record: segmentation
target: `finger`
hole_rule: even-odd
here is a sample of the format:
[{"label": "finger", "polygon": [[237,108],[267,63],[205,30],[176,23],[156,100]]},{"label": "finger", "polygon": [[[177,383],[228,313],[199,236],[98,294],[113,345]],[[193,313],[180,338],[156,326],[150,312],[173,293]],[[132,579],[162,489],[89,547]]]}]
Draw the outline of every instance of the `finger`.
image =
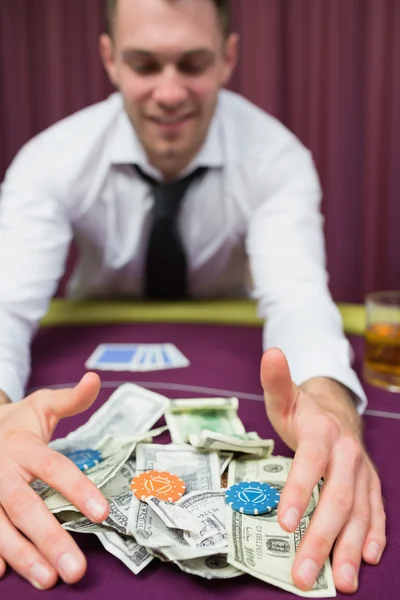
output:
[{"label": "finger", "polygon": [[3,577],[6,571],[6,564],[4,560],[0,557],[0,580]]},{"label": "finger", "polygon": [[86,569],[86,561],[82,552],[67,531],[63,529],[54,516],[49,511],[36,493],[28,486],[22,480],[15,482],[13,488],[2,501],[3,508],[10,522],[33,543],[37,550],[61,577],[67,583],[75,583],[83,577]]},{"label": "finger", "polygon": [[360,473],[357,482],[353,507],[352,512],[348,521],[343,528],[336,542],[335,546],[332,566],[335,584],[338,590],[344,593],[354,593],[358,587],[358,575],[361,561],[362,551],[366,536],[370,525],[371,514],[370,497],[370,479],[367,469],[364,467]]},{"label": "finger", "polygon": [[386,544],[386,518],[379,480],[375,473],[372,477],[370,498],[371,506],[371,518],[370,527],[365,540],[362,554],[365,561],[375,565],[379,563]]},{"label": "finger", "polygon": [[42,390],[31,395],[29,399],[44,416],[48,425],[50,435],[61,418],[73,416],[82,412],[89,408],[96,399],[100,389],[100,379],[96,373],[86,373],[75,387],[71,389],[57,390],[45,390],[45,395]]},{"label": "finger", "polygon": [[57,400],[52,402],[52,407],[54,414],[60,418],[70,417],[80,413],[90,407],[97,397],[100,390],[101,381],[98,375],[94,373],[86,373],[72,391],[68,390],[60,390],[60,396]]},{"label": "finger", "polygon": [[261,383],[264,391],[264,395],[267,411],[269,417],[276,415],[281,417],[285,415],[290,407],[292,396],[296,394],[297,390],[296,386],[292,382],[288,364],[283,352],[276,348],[271,348],[264,353],[261,363]]},{"label": "finger", "polygon": [[349,518],[353,508],[355,489],[355,482],[359,466],[361,451],[355,440],[341,440],[331,458],[331,463],[327,473],[319,504],[302,541],[293,564],[292,575],[296,585],[302,589],[311,589],[325,561],[328,557],[334,543],[342,528]]},{"label": "finger", "polygon": [[307,507],[314,488],[319,482],[325,471],[329,460],[331,448],[331,443],[324,431],[318,430],[312,438],[306,432],[298,446],[288,478],[281,495],[278,511],[278,519],[282,528],[291,532],[295,531]]},{"label": "finger", "polygon": [[17,531],[10,522],[1,506],[0,508],[0,561],[5,571],[5,561],[18,573],[38,589],[48,589],[55,585],[58,577],[56,572],[47,561],[43,558],[35,547]]},{"label": "finger", "polygon": [[[101,492],[91,480],[83,473],[66,457],[42,444],[37,443],[36,447],[31,446],[30,456],[21,456],[21,466],[37,478],[45,482],[52,488],[58,491],[81,512],[94,522],[101,522],[108,517],[109,505]],[[37,497],[34,491],[26,485],[23,492],[30,493],[31,498]]]}]

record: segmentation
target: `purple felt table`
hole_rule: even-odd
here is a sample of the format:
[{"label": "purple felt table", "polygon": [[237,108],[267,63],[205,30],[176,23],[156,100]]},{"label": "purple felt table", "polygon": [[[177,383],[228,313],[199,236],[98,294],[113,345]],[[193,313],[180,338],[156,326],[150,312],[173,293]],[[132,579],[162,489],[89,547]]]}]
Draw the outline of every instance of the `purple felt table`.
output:
[{"label": "purple felt table", "polygon": [[[88,413],[62,421],[56,432],[56,437],[63,436],[85,422],[90,414],[103,403],[120,383],[132,381],[173,398],[224,395],[237,395],[240,400],[239,414],[247,430],[256,430],[263,437],[275,436],[277,454],[292,455],[275,435],[265,415],[259,380],[259,367],[261,355],[261,330],[257,328],[233,326],[157,324],[131,324],[112,326],[80,326],[44,329],[40,331],[33,345],[33,373],[29,385],[30,389],[46,386],[68,386],[77,382],[85,371],[84,363],[97,345],[104,342],[174,342],[192,362],[189,368],[146,373],[102,373],[102,389],[98,400]],[[267,598],[273,600],[290,595],[246,575],[236,579],[224,581],[208,581],[182,573],[177,567],[154,560],[141,574],[135,576],[120,562],[104,550],[94,535],[77,535],[76,539],[89,560],[86,577],[73,587],[60,583],[46,595],[53,600],[62,600],[74,598],[112,600],[135,598],[142,600],[222,599],[243,600]],[[365,385],[370,403],[365,418],[365,433],[367,445],[381,476],[384,496],[386,500],[388,545],[380,565],[376,567],[362,565],[359,590],[354,597],[371,600],[397,600],[400,596],[400,525],[398,508],[400,504],[400,488],[397,467],[400,450],[400,395],[392,394]],[[42,594],[9,569],[0,586],[0,599],[10,600],[23,598],[29,600],[39,598]],[[363,340],[354,336],[351,340],[355,351],[357,372],[361,371]],[[169,437],[165,433],[161,442],[169,443]]]}]

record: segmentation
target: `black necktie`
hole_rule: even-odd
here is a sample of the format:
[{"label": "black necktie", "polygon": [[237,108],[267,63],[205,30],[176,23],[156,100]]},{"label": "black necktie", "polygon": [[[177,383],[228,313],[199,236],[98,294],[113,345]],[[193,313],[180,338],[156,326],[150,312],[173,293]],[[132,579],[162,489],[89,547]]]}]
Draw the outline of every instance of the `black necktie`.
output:
[{"label": "black necktie", "polygon": [[143,172],[139,166],[135,165],[136,172],[145,180],[151,184],[155,202],[153,213],[153,220],[149,237],[147,255],[145,261],[145,294],[148,298],[159,299],[181,299],[187,297],[187,266],[185,253],[177,226],[177,219],[181,202],[188,187],[194,179],[206,172],[206,167],[200,167],[182,179],[170,182],[160,182]]}]

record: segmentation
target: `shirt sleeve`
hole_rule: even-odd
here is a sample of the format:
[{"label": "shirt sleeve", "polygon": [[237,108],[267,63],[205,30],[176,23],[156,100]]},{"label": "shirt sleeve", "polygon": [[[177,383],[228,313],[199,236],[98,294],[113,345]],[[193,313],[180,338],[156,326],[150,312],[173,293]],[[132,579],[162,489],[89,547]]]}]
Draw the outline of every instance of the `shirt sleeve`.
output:
[{"label": "shirt sleeve", "polygon": [[351,367],[352,349],[343,332],[341,315],[332,299],[328,288],[323,231],[323,221],[320,211],[321,191],[317,174],[310,154],[294,136],[285,142],[266,171],[263,166],[257,180],[257,188],[255,192],[255,209],[251,212],[246,244],[254,286],[254,295],[259,304],[259,315],[265,319],[263,338],[264,349],[271,347],[279,347],[287,357],[293,381],[299,385],[312,378],[321,376],[334,379],[346,386],[356,397],[358,411],[362,413],[366,407],[367,399],[357,376]]},{"label": "shirt sleeve", "polygon": [[30,371],[30,344],[39,322],[46,312],[51,298],[55,292],[58,281],[64,271],[69,245],[72,237],[71,228],[56,182],[55,171],[47,148],[43,147],[39,137],[28,144],[21,150],[7,172],[0,191],[0,389],[8,395],[12,401],[20,400],[24,395],[24,390]]}]

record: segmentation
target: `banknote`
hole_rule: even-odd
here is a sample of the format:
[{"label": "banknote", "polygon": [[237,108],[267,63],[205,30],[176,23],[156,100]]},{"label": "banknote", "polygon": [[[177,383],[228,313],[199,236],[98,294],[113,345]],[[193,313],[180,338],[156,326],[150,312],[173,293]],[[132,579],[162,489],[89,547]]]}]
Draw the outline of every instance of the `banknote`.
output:
[{"label": "banknote", "polygon": [[87,519],[83,518],[76,521],[64,523],[63,528],[69,531],[77,533],[90,533],[96,535],[106,550],[120,560],[135,574],[139,573],[153,560],[153,556],[149,554],[143,546],[139,545],[133,537],[124,536],[101,525],[93,523]]},{"label": "banknote", "polygon": [[237,569],[228,563],[226,554],[215,554],[209,556],[188,560],[174,561],[177,566],[184,572],[207,579],[228,579],[240,576],[244,574],[243,572]]},{"label": "banknote", "polygon": [[[295,586],[291,576],[291,572],[296,552],[309,524],[319,499],[318,485],[314,489],[308,506],[295,532],[289,533],[283,530],[278,523],[277,510],[261,516],[246,515],[226,507],[228,539],[228,562],[236,568],[264,581],[300,596],[315,598],[335,597],[336,593],[329,558],[324,564],[313,590],[305,592]],[[229,467],[229,485],[242,481],[255,481],[266,482],[280,490],[284,487],[291,465],[291,459],[275,457],[232,461]]]},{"label": "banknote", "polygon": [[[172,473],[181,477],[185,484],[187,493],[194,491],[208,491],[220,489],[220,464],[217,452],[201,453],[191,446],[184,444],[180,445],[176,444],[165,445],[151,444],[138,444],[136,451],[136,472],[140,473],[155,469]],[[171,545],[171,530],[167,528],[163,521],[151,508],[148,504],[139,500],[132,494],[128,523],[128,533],[133,533],[137,538],[139,542],[153,548]]]},{"label": "banknote", "polygon": [[[169,399],[163,396],[131,383],[127,383],[119,387],[110,397],[89,419],[86,423],[69,434],[66,438],[56,439],[50,442],[49,446],[57,451],[64,453],[77,449],[92,448],[98,448],[106,438],[122,436],[130,437],[137,433],[143,433],[149,431],[152,427],[165,412],[169,405]],[[71,446],[67,442],[72,442]]]},{"label": "banknote", "polygon": [[191,445],[200,450],[220,450],[266,457],[272,454],[274,447],[274,441],[271,439],[262,439],[253,434],[244,434],[241,436],[235,436],[208,430],[204,430],[199,434],[189,434],[189,440]]},{"label": "banknote", "polygon": [[188,444],[149,444],[139,443],[136,449],[136,469],[137,473],[141,473],[150,470],[166,471],[179,476],[184,482],[186,486],[186,494],[192,491],[207,490],[220,490],[220,462],[217,452],[200,452]]},{"label": "banknote", "polygon": [[[227,535],[225,523],[225,493],[220,491],[202,491],[189,493],[179,500],[176,504],[190,512],[192,516],[199,518],[204,526],[198,533],[193,533],[179,529],[169,529],[155,512],[143,502],[139,502],[139,507],[132,532],[137,541],[149,548],[153,549],[170,561],[185,560],[206,556],[227,551]],[[148,508],[144,514],[141,510],[144,504]]]},{"label": "banknote", "polygon": [[188,441],[191,434],[199,434],[205,429],[222,433],[234,435],[245,434],[245,429],[237,414],[238,402],[238,398],[197,398],[195,399],[185,399],[171,400],[165,418],[170,430],[171,436],[174,443],[184,443]]},{"label": "banknote", "polygon": [[178,502],[166,502],[155,497],[150,496],[145,501],[161,519],[167,527],[175,529],[181,529],[185,531],[188,531],[193,534],[200,534],[200,533],[204,526],[202,521],[197,517],[192,515],[188,510],[181,507]]}]

